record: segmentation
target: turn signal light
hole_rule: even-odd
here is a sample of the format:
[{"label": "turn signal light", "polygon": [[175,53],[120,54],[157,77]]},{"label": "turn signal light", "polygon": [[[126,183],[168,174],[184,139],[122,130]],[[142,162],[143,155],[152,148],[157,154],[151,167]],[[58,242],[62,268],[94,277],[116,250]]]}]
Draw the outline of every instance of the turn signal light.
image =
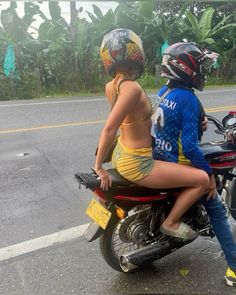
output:
[{"label": "turn signal light", "polygon": [[118,218],[122,219],[126,217],[126,213],[122,208],[118,207],[116,209],[116,214],[118,217]]}]

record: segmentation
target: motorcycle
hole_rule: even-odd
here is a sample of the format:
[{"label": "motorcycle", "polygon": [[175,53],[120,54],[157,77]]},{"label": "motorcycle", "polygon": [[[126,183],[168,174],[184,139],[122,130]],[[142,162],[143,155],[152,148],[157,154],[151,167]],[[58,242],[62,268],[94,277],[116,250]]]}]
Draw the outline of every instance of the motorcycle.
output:
[{"label": "motorcycle", "polygon": [[[164,235],[159,231],[160,226],[170,211],[181,189],[153,189],[142,187],[130,182],[122,177],[115,169],[107,169],[112,178],[112,185],[108,191],[102,191],[100,187],[100,181],[94,170],[90,173],[79,173],[75,174],[75,179],[82,185],[93,192],[97,199],[92,199],[86,211],[86,212],[93,220],[84,233],[85,238],[89,243],[100,238],[100,247],[101,253],[105,261],[115,270],[127,273],[136,271],[169,254],[192,241],[188,241]],[[213,141],[201,144],[201,148],[207,161],[213,169],[216,181],[218,194],[224,196],[224,203],[232,217],[236,220],[236,112],[230,112],[223,118],[222,122],[212,116],[207,116],[209,123],[214,124],[216,128],[215,132],[224,136],[224,139],[220,141]],[[214,233],[210,224],[208,215],[200,202],[196,202],[182,217],[182,221],[189,225],[202,236],[214,237]]]}]

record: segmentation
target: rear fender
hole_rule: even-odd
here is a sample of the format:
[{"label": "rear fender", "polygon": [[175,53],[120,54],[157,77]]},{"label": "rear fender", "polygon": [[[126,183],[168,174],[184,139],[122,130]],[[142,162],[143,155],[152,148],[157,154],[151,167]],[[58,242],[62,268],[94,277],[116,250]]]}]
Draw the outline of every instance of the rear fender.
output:
[{"label": "rear fender", "polygon": [[84,238],[89,242],[91,242],[95,240],[100,237],[103,233],[104,231],[96,222],[92,222],[85,231],[83,235]]},{"label": "rear fender", "polygon": [[112,218],[113,220],[113,216],[115,213],[114,208],[114,204],[110,203],[107,208],[112,214],[110,219],[105,230],[99,226],[96,222],[91,222],[87,229],[85,231],[83,235],[85,239],[89,242],[91,242],[95,240],[101,236],[104,232],[110,225]]}]

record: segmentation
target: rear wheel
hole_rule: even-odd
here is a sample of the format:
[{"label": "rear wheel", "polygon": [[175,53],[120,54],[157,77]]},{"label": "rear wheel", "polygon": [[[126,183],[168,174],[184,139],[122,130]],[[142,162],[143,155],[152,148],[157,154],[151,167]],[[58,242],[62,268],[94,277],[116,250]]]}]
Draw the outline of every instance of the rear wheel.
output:
[{"label": "rear wheel", "polygon": [[148,235],[149,230],[150,214],[150,208],[146,206],[142,206],[141,211],[139,205],[139,208],[134,208],[130,210],[128,216],[123,219],[119,219],[116,215],[112,215],[112,219],[109,223],[107,228],[103,234],[100,238],[100,247],[101,253],[105,261],[115,270],[123,272],[120,266],[120,256],[121,256],[139,248],[143,247],[147,244],[150,239]]},{"label": "rear wheel", "polygon": [[108,227],[104,233],[100,238],[100,247],[101,253],[105,261],[114,269],[118,271],[122,271],[119,262],[119,258],[116,254],[113,249],[113,236],[116,228],[119,222],[119,220],[118,218],[113,216],[111,221],[110,222]]}]

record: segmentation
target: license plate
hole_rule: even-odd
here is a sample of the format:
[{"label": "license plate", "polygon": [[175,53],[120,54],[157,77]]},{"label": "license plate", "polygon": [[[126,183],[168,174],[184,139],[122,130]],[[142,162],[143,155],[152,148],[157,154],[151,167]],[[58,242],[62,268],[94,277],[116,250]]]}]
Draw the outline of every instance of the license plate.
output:
[{"label": "license plate", "polygon": [[93,198],[90,202],[88,207],[86,211],[86,214],[96,222],[99,226],[105,230],[107,225],[109,221],[112,213],[105,208],[99,203],[95,200]]}]

